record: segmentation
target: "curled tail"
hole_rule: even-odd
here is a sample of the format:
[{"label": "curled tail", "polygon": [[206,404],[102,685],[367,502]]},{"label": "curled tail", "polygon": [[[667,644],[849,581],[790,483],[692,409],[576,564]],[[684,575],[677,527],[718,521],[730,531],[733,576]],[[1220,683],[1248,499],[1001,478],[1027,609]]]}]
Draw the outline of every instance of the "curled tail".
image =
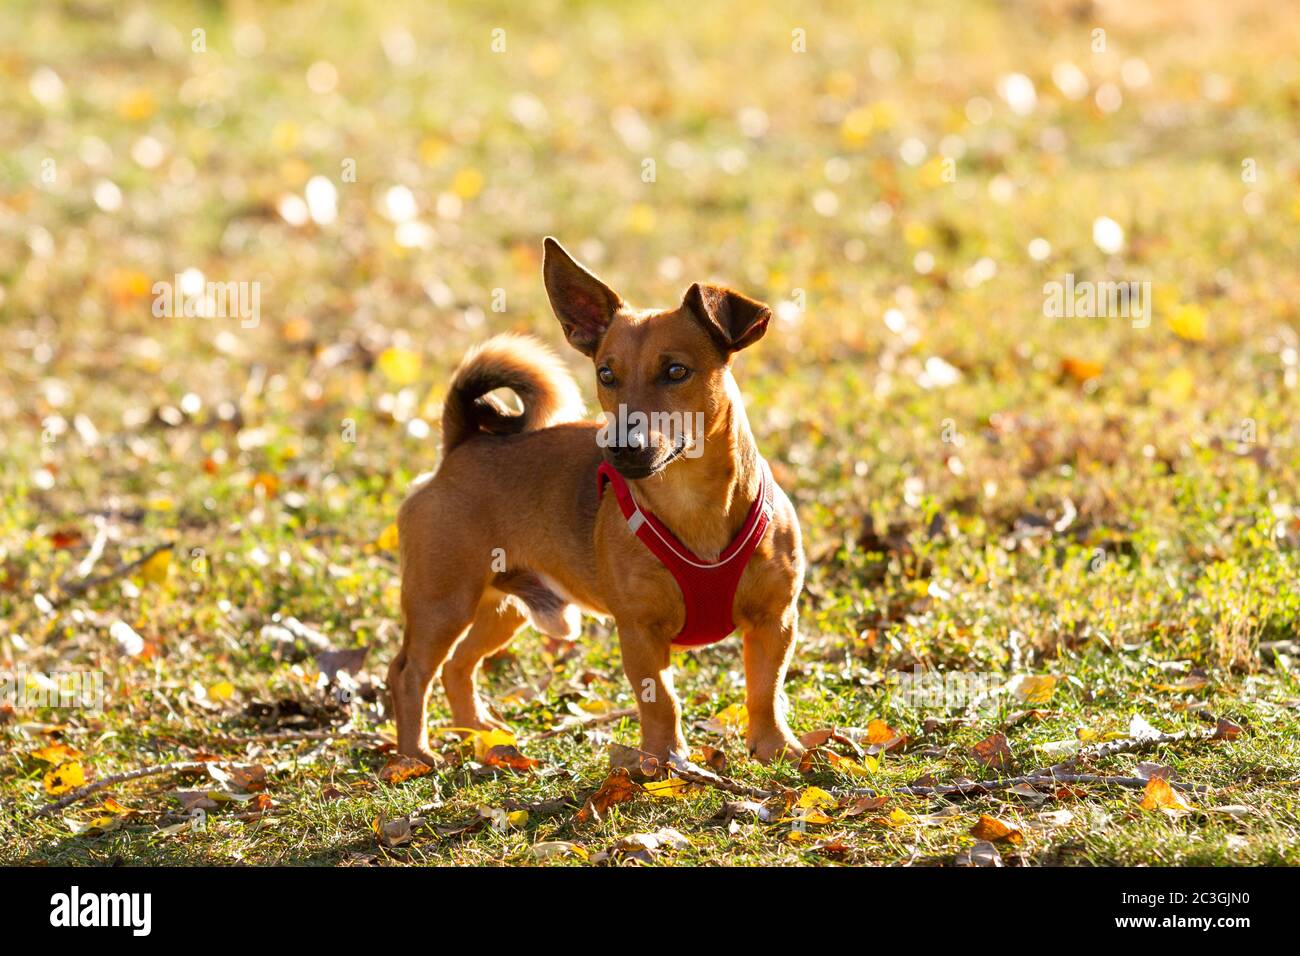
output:
[{"label": "curled tail", "polygon": [[[580,419],[584,413],[583,401],[575,381],[563,364],[547,346],[529,335],[502,334],[491,338],[468,354],[454,374],[443,409],[442,436],[444,457],[460,444],[477,434],[510,434]],[[503,388],[513,390],[523,403],[523,413],[513,413],[508,406],[488,393]]]}]

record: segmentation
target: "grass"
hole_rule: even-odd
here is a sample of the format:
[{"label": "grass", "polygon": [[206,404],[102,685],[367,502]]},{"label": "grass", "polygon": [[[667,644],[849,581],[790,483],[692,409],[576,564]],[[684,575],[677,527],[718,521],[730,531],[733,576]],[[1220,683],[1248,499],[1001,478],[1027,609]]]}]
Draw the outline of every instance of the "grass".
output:
[{"label": "grass", "polygon": [[[1007,865],[1300,863],[1300,761],[1294,645],[1300,614],[1300,457],[1297,453],[1296,79],[1285,67],[1297,28],[1274,4],[1153,3],[1068,16],[1058,3],[835,5],[752,16],[742,5],[462,5],[428,16],[365,5],[50,4],[19,0],[0,12],[0,339],[7,370],[0,382],[0,668],[102,673],[103,712],[14,706],[0,712],[0,861],[8,863],[582,864],[581,857],[537,857],[535,844],[568,840],[594,855],[630,835],[675,827],[690,843],[652,855],[670,864],[949,863],[975,843],[971,826],[986,812],[1019,826],[1023,842],[997,845]],[[380,704],[382,673],[399,640],[391,521],[412,477],[435,466],[440,388],[465,350],[494,331],[523,330],[561,342],[540,282],[540,238],[555,233],[636,305],[672,305],[693,279],[718,278],[776,306],[779,321],[736,369],[760,445],[799,510],[810,561],[800,649],[788,688],[797,733],[883,721],[913,739],[864,777],[750,764],[736,735],[696,728],[744,698],[737,639],[680,658],[689,740],[725,750],[729,774],[751,786],[838,789],[987,776],[967,748],[1003,728],[1020,770],[1051,762],[1043,745],[1126,732],[1135,713],[1167,732],[1200,727],[1205,711],[1242,725],[1241,738],[1107,758],[1097,770],[1127,776],[1148,759],[1209,790],[1185,814],[1143,811],[1136,791],[1094,785],[1045,800],[892,798],[881,811],[833,818],[791,841],[789,823],[725,822],[718,790],[624,802],[589,824],[549,800],[586,797],[606,777],[609,742],[636,744],[634,722],[535,739],[569,716],[631,706],[610,630],[590,621],[575,652],[527,633],[487,667],[486,685],[539,768],[525,775],[476,772],[463,745],[443,744],[462,764],[393,786],[378,779],[387,755],[357,740],[224,744],[226,737],[342,726],[391,732]],[[62,740],[89,779],[206,753],[266,766],[270,806],[254,818],[243,801],[223,802],[194,830],[174,792],[233,787],[165,774],[110,791],[133,814],[107,814],[99,797],[40,819],[50,764],[32,753]],[[1018,673],[1058,677],[1049,700],[1032,706],[1010,694],[926,733],[926,718],[959,716],[910,702],[891,681],[918,666],[1005,683]],[[1151,282],[1153,320],[1044,317],[1044,285],[1065,277]],[[259,283],[260,319],[154,316],[154,286],[190,269],[210,280]],[[282,629],[287,617],[306,623],[335,648],[371,648],[348,692],[322,679],[311,646]],[[68,595],[102,535],[91,578],[167,544],[156,559],[79,595]],[[373,827],[432,805],[408,842],[385,847]],[[1031,79],[1037,102],[1021,116],[999,92],[1011,72]],[[455,829],[485,811],[527,806],[512,828]],[[1123,247],[1108,255],[1093,239],[1102,216],[1123,228]],[[1088,92],[1071,100],[1062,61],[1082,71]],[[568,354],[590,397],[591,370]]]}]

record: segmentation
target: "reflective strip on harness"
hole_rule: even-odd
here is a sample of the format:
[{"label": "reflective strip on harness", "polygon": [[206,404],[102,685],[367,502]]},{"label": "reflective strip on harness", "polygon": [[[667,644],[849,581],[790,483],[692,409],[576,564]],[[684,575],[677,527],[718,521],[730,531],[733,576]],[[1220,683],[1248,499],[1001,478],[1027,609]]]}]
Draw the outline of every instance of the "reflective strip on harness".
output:
[{"label": "reflective strip on harness", "polygon": [[766,462],[760,459],[760,490],[739,532],[715,562],[704,562],[683,545],[655,515],[640,508],[633,497],[626,481],[609,462],[602,462],[597,473],[598,496],[602,495],[606,484],[612,485],[618,505],[632,532],[671,573],[679,586],[685,605],[685,624],[672,643],[689,646],[707,645],[722,640],[734,631],[733,605],[739,582],[751,556],[763,538],[773,516],[774,483]]}]

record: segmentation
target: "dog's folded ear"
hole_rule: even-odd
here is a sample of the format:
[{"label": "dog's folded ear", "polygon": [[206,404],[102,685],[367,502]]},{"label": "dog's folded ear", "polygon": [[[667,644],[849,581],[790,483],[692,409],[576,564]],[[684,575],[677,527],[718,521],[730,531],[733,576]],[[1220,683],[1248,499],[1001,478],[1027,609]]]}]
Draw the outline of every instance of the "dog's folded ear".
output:
[{"label": "dog's folded ear", "polygon": [[585,355],[594,356],[600,341],[617,311],[622,305],[621,297],[582,266],[551,236],[544,239],[544,283],[552,307],[570,344]]},{"label": "dog's folded ear", "polygon": [[764,335],[773,313],[768,306],[725,287],[695,283],[685,294],[684,303],[700,320],[723,351],[727,355],[751,345]]}]

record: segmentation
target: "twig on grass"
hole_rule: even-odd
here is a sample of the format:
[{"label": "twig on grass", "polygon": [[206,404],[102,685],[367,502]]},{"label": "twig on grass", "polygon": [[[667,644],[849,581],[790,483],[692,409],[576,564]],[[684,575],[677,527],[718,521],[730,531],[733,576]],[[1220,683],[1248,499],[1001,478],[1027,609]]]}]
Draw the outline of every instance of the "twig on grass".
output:
[{"label": "twig on grass", "polygon": [[123,563],[103,574],[93,578],[87,578],[60,589],[58,599],[52,603],[56,606],[60,606],[92,589],[120,578],[130,573],[161,552],[171,550],[175,547],[175,543],[165,543],[153,547],[132,561]]},{"label": "twig on grass", "polygon": [[296,731],[275,732],[242,736],[221,736],[208,738],[205,742],[217,746],[237,746],[250,743],[282,743],[304,741],[317,741],[337,739],[353,739],[376,744],[392,743],[380,733],[341,728],[336,730]]},{"label": "twig on grass", "polygon": [[[1024,785],[1036,787],[1071,783],[1112,785],[1144,790],[1150,781],[1146,778],[1092,774],[1064,773],[1043,774],[1029,774],[992,780],[973,781],[925,786],[904,786],[879,791],[864,789],[832,792],[838,795],[857,797],[871,797],[893,795],[916,796],[980,795]],[[1170,781],[1172,788],[1200,795],[1208,792],[1207,787]]]},{"label": "twig on grass", "polygon": [[35,812],[35,816],[43,816],[65,808],[111,786],[137,779],[165,773],[187,773],[204,771],[211,767],[227,768],[240,766],[239,762],[231,761],[185,761],[140,768],[109,776],[77,789],[59,799],[40,808]]},{"label": "twig on grass", "polygon": [[600,725],[616,722],[625,718],[638,719],[638,712],[637,708],[626,708],[565,724],[550,730],[531,735],[525,739],[534,740],[549,739],[576,730],[581,730]]},{"label": "twig on grass", "polygon": [[1161,745],[1187,740],[1201,740],[1226,739],[1224,729],[1225,721],[1217,721],[1215,729],[1201,729],[1120,739],[1083,747],[1077,752],[1059,763],[1032,771],[1030,776],[1038,776],[1067,773],[1077,766],[1081,760],[1095,760],[1123,753],[1133,753],[1156,749]]},{"label": "twig on grass", "polygon": [[[1122,753],[1143,751],[1176,741],[1220,739],[1224,736],[1224,725],[1222,721],[1214,730],[1190,731],[1111,741],[1085,748],[1066,761],[1022,775],[985,780],[923,786],[903,786],[883,790],[855,789],[830,791],[837,796],[870,797],[891,795],[920,796],[979,795],[1026,785],[1035,787],[1074,783],[1108,785],[1145,789],[1149,782],[1147,778],[1072,772],[1074,765],[1081,759],[1096,759]],[[676,775],[689,782],[714,787],[734,794],[767,800],[779,793],[751,787],[688,762],[673,762],[669,766]],[[1170,785],[1175,789],[1200,795],[1209,792],[1206,786],[1170,781]]]}]

